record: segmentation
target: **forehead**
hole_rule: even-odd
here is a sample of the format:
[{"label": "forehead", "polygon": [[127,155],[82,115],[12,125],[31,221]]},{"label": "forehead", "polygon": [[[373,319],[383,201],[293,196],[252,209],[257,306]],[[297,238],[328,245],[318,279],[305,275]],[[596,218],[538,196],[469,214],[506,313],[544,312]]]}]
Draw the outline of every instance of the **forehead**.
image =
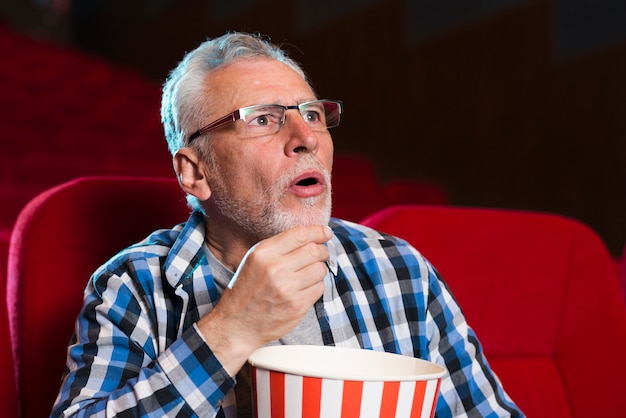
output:
[{"label": "forehead", "polygon": [[229,111],[242,107],[257,104],[269,104],[273,103],[289,105],[315,99],[315,95],[307,82],[295,71],[285,64],[275,60],[262,58],[240,59],[224,67],[214,70],[206,75],[205,86],[213,102],[210,106],[212,112]]}]

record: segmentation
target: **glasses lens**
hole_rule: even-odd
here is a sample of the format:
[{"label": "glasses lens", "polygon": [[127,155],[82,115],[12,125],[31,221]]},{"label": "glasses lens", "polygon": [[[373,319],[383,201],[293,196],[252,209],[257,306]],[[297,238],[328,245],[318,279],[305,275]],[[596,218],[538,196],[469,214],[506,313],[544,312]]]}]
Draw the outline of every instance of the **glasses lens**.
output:
[{"label": "glasses lens", "polygon": [[324,105],[322,101],[314,101],[299,105],[299,109],[302,117],[307,123],[311,129],[316,130],[324,130],[327,128],[326,121],[326,113]]},{"label": "glasses lens", "polygon": [[299,107],[302,116],[312,130],[325,130],[339,125],[341,110],[341,102],[322,100],[317,100],[310,102],[301,104]]},{"label": "glasses lens", "polygon": [[253,136],[259,136],[271,134],[278,132],[284,123],[285,110],[282,106],[274,105],[257,105],[242,109],[242,118],[245,122],[246,130],[248,135]]},{"label": "glasses lens", "polygon": [[335,101],[322,101],[324,107],[326,124],[326,128],[332,128],[338,126],[340,123],[340,117],[342,110],[342,106],[341,102]]}]

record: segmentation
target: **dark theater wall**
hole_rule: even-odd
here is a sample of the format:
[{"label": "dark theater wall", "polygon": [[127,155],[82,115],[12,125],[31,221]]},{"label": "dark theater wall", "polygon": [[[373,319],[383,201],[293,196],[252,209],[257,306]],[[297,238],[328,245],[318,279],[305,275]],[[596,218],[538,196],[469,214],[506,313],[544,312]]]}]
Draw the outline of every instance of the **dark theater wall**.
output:
[{"label": "dark theater wall", "polygon": [[204,39],[232,29],[260,32],[278,43],[285,42],[293,57],[304,64],[320,96],[344,99],[346,110],[342,125],[333,132],[337,152],[361,154],[373,159],[383,179],[405,177],[436,180],[448,190],[452,204],[527,209],[556,212],[582,220],[597,230],[615,255],[621,253],[626,237],[626,8],[622,1],[508,0],[475,1],[461,0],[361,0],[277,1],[267,0],[105,1],[77,0],[62,20],[64,41],[119,63],[140,69],[146,76],[160,83],[182,55]]}]

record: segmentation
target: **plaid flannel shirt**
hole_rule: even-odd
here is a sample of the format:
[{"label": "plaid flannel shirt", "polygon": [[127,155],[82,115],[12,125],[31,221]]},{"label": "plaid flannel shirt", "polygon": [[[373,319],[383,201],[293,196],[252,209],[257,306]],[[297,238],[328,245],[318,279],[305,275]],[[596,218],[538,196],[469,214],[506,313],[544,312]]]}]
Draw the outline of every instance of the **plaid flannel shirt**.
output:
[{"label": "plaid flannel shirt", "polygon": [[[141,242],[122,251],[94,273],[85,292],[85,302],[77,321],[76,331],[70,346],[64,380],[51,416],[139,416],[224,417],[225,401],[237,382],[226,371],[198,332],[195,323],[215,306],[220,296],[206,256],[205,221],[200,213],[194,212],[186,223],[169,230],[157,231]],[[449,373],[442,379],[436,411],[436,417],[489,417],[522,416],[520,411],[506,394],[483,356],[480,343],[466,322],[458,305],[433,267],[412,247],[404,241],[352,223],[333,219],[330,224],[335,234],[328,245],[331,254],[325,294],[314,306],[325,345],[353,346],[414,356],[441,364]]]}]

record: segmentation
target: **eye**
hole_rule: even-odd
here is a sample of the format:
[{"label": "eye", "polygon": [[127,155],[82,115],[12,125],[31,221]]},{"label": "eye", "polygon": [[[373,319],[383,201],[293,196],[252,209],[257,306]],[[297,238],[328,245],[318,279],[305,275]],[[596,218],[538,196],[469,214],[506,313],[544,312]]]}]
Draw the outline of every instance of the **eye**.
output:
[{"label": "eye", "polygon": [[307,123],[316,124],[321,122],[322,121],[322,117],[319,111],[315,110],[308,110],[302,113],[302,115],[305,120]]},{"label": "eye", "polygon": [[305,105],[303,109],[301,109],[301,114],[304,119],[308,124],[321,126],[325,126],[326,122],[326,117],[324,105],[319,102],[312,102]]},{"label": "eye", "polygon": [[265,128],[273,126],[280,125],[283,117],[284,112],[282,108],[277,108],[265,106],[261,108],[255,109],[247,115],[246,119],[247,121],[247,126],[250,128]]},{"label": "eye", "polygon": [[250,121],[250,124],[255,125],[263,126],[267,126],[270,122],[270,117],[267,115],[263,115],[259,116]]}]

